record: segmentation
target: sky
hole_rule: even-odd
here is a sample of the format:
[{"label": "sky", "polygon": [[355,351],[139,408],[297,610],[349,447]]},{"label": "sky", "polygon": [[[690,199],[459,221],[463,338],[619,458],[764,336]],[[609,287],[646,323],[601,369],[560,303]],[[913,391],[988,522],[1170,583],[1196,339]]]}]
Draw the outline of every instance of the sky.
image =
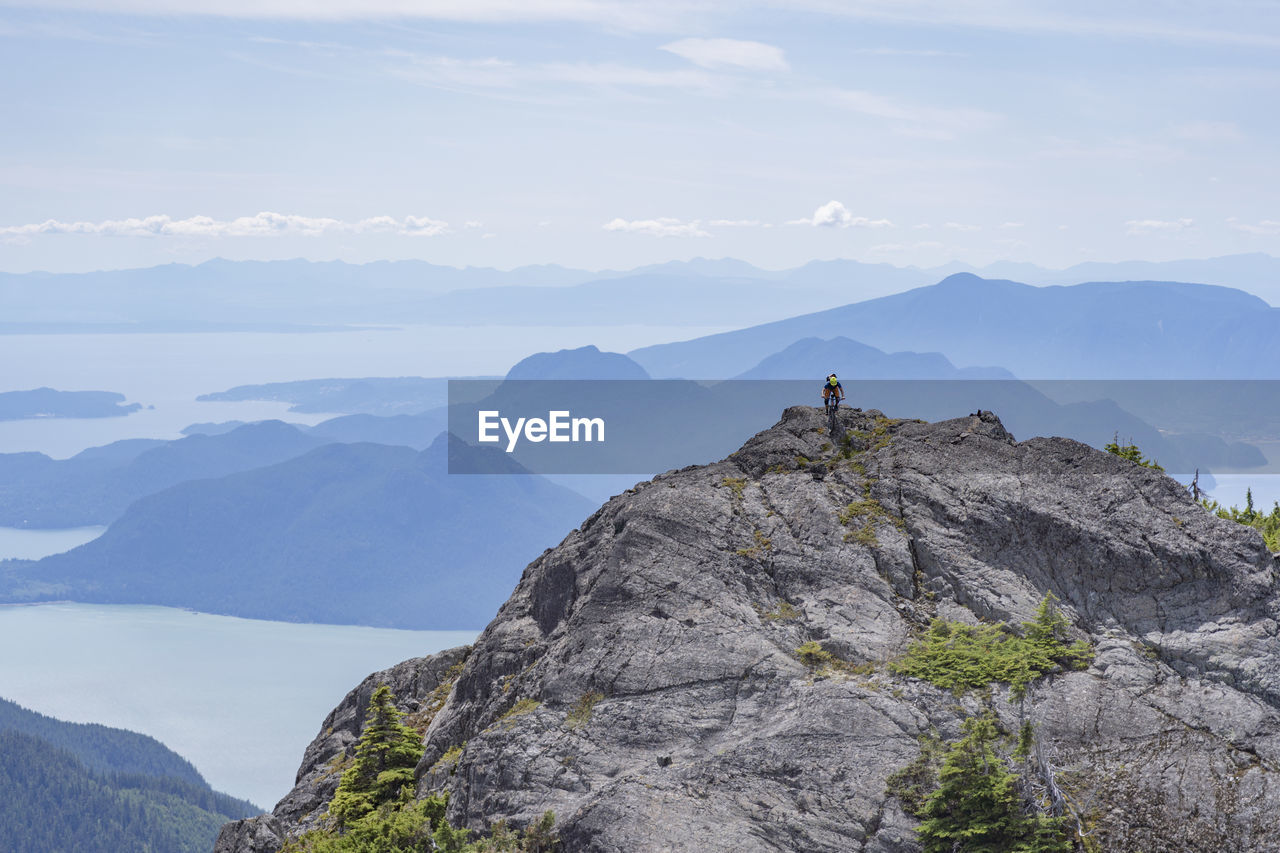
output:
[{"label": "sky", "polygon": [[1022,0],[644,0],[0,0],[0,271],[78,271],[224,258],[402,259],[505,268],[538,263],[616,269],[675,259],[732,256],[772,269],[837,257],[919,266],[1016,260],[1060,268],[1083,261],[1165,260],[1261,251],[1280,255],[1280,116],[1280,5],[1268,0],[1026,2]]}]

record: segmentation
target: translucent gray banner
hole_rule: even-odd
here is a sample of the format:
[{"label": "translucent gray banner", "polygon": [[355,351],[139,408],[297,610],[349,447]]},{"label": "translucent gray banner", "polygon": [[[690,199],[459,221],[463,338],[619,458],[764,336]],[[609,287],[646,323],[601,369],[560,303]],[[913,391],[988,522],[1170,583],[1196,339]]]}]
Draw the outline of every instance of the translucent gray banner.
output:
[{"label": "translucent gray banner", "polygon": [[[555,380],[451,380],[449,386],[450,473],[629,474],[648,476],[665,470],[717,460],[736,450],[747,438],[775,423],[783,409],[797,404],[821,406],[821,381]],[[1135,444],[1171,472],[1280,472],[1280,381],[1147,380],[1051,381],[989,380],[844,380],[847,406],[879,409],[891,417],[936,420],[962,416],[981,409],[994,411],[1017,439],[1053,435],[1073,438],[1100,448],[1115,437]]]}]

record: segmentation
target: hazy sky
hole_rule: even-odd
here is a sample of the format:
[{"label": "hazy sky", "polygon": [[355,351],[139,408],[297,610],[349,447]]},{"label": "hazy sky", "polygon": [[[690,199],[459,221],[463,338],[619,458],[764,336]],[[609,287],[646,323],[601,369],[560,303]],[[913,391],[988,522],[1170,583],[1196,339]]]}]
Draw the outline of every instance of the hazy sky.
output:
[{"label": "hazy sky", "polygon": [[546,262],[616,268],[676,258],[734,256],[774,268],[832,256],[928,266],[956,259],[978,264],[1005,258],[1062,267],[1083,260],[1168,259],[1260,250],[1280,255],[1280,118],[1280,5],[1272,1],[780,0],[776,2],[532,0],[0,0],[0,270],[73,270],[227,258],[421,258],[440,263],[509,266]]}]

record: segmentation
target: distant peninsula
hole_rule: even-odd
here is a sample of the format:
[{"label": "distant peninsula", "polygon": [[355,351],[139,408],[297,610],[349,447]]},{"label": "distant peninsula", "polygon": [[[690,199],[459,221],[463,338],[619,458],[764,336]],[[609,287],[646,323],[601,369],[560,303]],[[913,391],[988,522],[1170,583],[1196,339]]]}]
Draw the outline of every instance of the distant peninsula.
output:
[{"label": "distant peninsula", "polygon": [[121,393],[102,391],[61,391],[46,387],[32,390],[0,392],[0,421],[40,418],[96,418],[125,416],[143,408],[139,403],[125,403],[126,397]]}]

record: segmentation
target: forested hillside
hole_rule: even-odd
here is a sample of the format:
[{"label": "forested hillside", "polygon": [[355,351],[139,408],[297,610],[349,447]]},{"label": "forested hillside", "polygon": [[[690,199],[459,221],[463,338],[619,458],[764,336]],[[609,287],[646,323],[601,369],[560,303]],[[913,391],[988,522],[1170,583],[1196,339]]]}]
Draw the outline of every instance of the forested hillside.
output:
[{"label": "forested hillside", "polygon": [[192,765],[154,739],[141,734],[100,725],[67,723],[28,710],[0,699],[0,826],[6,827],[1,849],[15,853],[49,853],[53,851],[120,853],[143,851],[158,853],[205,853],[225,821],[256,813],[255,805],[212,790]]}]

